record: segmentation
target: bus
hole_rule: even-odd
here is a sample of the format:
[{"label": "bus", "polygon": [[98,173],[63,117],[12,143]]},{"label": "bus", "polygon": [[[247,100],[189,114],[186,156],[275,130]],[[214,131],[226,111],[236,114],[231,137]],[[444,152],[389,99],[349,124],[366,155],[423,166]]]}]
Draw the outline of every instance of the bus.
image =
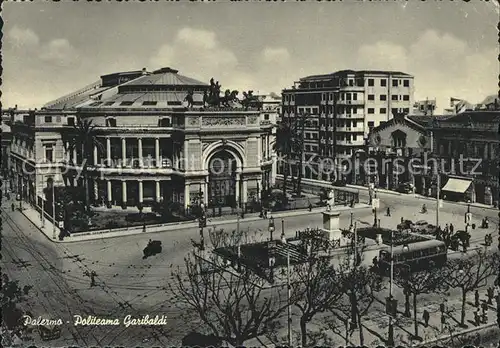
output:
[{"label": "bus", "polygon": [[[393,266],[395,271],[408,267],[410,272],[428,270],[433,267],[439,267],[444,265],[447,260],[447,249],[446,244],[442,241],[434,239],[431,239],[406,245],[393,246]],[[390,273],[391,259],[390,249],[386,249],[379,252],[379,266],[382,273],[386,274]]]}]

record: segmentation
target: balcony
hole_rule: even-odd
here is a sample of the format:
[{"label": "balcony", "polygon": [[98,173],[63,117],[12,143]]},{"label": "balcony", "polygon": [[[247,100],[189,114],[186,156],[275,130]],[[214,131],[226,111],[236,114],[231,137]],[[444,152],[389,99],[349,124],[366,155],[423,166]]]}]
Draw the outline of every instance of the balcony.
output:
[{"label": "balcony", "polygon": [[359,113],[357,114],[339,113],[338,115],[337,113],[337,118],[340,119],[364,119],[364,115]]},{"label": "balcony", "polygon": [[338,103],[336,104],[341,105],[364,105],[364,101],[362,100],[340,100],[336,102]]},{"label": "balcony", "polygon": [[349,127],[343,126],[345,127],[337,127],[337,132],[363,132],[363,127]]}]

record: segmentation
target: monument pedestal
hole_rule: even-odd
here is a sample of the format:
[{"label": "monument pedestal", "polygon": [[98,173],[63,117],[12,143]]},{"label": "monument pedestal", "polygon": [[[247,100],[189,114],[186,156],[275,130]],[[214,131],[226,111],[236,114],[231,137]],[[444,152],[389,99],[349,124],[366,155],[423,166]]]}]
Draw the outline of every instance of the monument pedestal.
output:
[{"label": "monument pedestal", "polygon": [[323,238],[324,238],[330,241],[337,240],[342,240],[342,232],[339,227],[339,219],[340,213],[332,211],[325,211],[321,214],[323,214],[323,228],[320,229],[323,233]]}]

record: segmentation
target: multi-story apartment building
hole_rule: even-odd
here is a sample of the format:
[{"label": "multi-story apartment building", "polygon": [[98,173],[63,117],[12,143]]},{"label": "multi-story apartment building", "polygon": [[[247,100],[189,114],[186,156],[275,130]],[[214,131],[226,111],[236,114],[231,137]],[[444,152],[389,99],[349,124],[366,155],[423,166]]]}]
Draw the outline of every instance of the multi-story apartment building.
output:
[{"label": "multi-story apartment building", "polygon": [[[402,72],[380,71],[360,71],[344,70],[330,74],[309,76],[301,79],[290,89],[283,90],[282,99],[283,120],[295,123],[304,117],[306,118],[304,132],[305,141],[303,175],[307,178],[325,180],[332,180],[332,171],[347,169],[341,163],[342,159],[350,158],[359,150],[363,149],[365,140],[371,129],[391,119],[394,113],[401,112],[408,114],[414,103],[414,89],[412,76]],[[331,164],[328,159],[335,158],[335,165]],[[298,175],[295,168],[294,176]]]},{"label": "multi-story apartment building", "polygon": [[[30,111],[28,115],[16,114],[12,124],[14,137],[11,149],[11,162],[19,188],[30,202],[37,205],[43,194],[43,188],[51,182],[58,186],[62,186],[81,172],[84,160],[88,163],[92,199],[93,203],[124,208],[164,201],[181,202],[187,207],[198,202],[201,193],[208,206],[244,206],[247,201],[258,199],[260,188],[270,186],[273,161],[271,141],[273,122],[262,122],[260,118],[266,115],[256,108],[228,107],[205,107],[204,94],[211,91],[211,85],[180,75],[175,69],[163,68],[153,72],[141,71],[118,73],[102,76],[99,82],[46,105],[42,110]],[[92,155],[88,159],[79,147],[71,151],[69,145],[73,138],[78,120],[91,120],[102,148],[96,146],[90,151]],[[188,107],[185,97],[192,93],[193,105]]]}]

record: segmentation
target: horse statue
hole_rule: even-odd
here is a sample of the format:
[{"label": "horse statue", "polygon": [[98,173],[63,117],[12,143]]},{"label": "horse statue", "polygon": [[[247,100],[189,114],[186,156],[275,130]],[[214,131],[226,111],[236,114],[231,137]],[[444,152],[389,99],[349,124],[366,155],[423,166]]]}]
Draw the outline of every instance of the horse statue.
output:
[{"label": "horse statue", "polygon": [[192,108],[194,104],[193,98],[194,92],[193,90],[190,90],[184,99],[184,101],[188,103],[187,108]]},{"label": "horse statue", "polygon": [[262,103],[257,96],[254,96],[252,90],[251,90],[247,92],[243,92],[243,95],[245,99],[242,100],[241,103],[245,108],[246,111],[250,107],[255,107],[259,109],[260,110],[262,106]]},{"label": "horse statue", "polygon": [[328,193],[328,198],[326,207],[326,211],[331,211],[332,209],[335,205],[334,191],[332,188]]},{"label": "horse statue", "polygon": [[236,90],[230,91],[228,88],[225,92],[225,94],[221,99],[221,104],[225,107],[230,107],[230,102],[238,101],[238,100],[237,96],[239,92]]}]

